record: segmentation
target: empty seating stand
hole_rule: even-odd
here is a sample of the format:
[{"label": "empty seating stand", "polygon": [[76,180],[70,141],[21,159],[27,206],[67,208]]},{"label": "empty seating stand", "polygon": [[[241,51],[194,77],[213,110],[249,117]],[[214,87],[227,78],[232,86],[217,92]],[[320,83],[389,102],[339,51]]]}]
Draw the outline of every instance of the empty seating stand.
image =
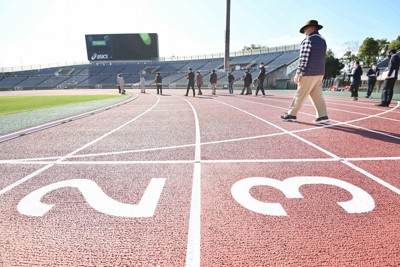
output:
[{"label": "empty seating stand", "polygon": [[[138,84],[141,75],[145,75],[146,85],[153,85],[156,73],[160,72],[163,79],[163,85],[173,84],[177,86],[187,86],[186,74],[190,66],[194,72],[199,71],[202,73],[205,84],[208,84],[209,76],[213,69],[217,70],[218,80],[219,84],[227,84],[227,75],[224,70],[224,58],[220,57],[215,58],[208,58],[171,61],[124,62],[114,62],[94,63],[90,64],[41,69],[0,74],[0,90],[27,89],[76,88],[114,88],[116,84],[116,79],[118,74],[122,74],[127,84]],[[258,65],[262,62],[266,65],[267,74],[273,73],[276,70],[292,63],[298,59],[298,49],[294,49],[289,51],[278,51],[234,56],[230,58],[230,66],[237,83],[241,83],[241,78],[246,68],[250,69],[254,76],[258,71]]]}]

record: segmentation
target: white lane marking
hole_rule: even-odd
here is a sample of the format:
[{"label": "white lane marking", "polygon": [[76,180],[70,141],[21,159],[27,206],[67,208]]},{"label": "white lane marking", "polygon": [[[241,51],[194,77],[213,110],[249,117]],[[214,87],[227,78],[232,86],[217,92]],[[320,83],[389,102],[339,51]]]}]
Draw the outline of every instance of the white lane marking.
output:
[{"label": "white lane marking", "polygon": [[22,214],[29,216],[34,216],[38,217],[42,216],[48,212],[53,208],[55,204],[46,204],[41,201],[42,197],[54,190],[67,187],[77,188],[82,194],[87,202],[91,207],[99,212],[113,216],[132,218],[137,218],[150,217],[154,214],[165,183],[166,178],[152,178],[138,204],[130,204],[122,203],[111,198],[100,188],[96,182],[86,179],[72,179],[53,183],[38,189],[28,194],[28,195],[21,199],[17,206],[17,210]]},{"label": "white lane marking", "polygon": [[[386,133],[374,130],[351,124],[353,122],[368,119],[374,117],[380,118],[379,116],[383,115],[387,113],[391,112],[400,106],[400,100],[393,109],[389,110],[373,115],[369,115],[366,117],[361,118],[344,122],[333,120],[331,121],[336,121],[339,123],[322,125],[298,130],[275,133],[263,135],[247,137],[205,142],[201,144],[202,146],[206,145],[224,143],[241,141],[275,136],[284,135],[291,133],[297,133],[316,130],[327,128],[331,128],[340,125],[345,125],[378,134],[395,139],[400,140],[400,137],[396,136]],[[89,154],[73,155],[68,158],[81,158],[101,156],[116,155],[131,153],[136,153],[143,152],[164,150],[189,147],[195,146],[195,144],[187,144],[185,145],[180,145],[164,147],[153,148],[133,150],[122,151],[112,152],[108,152]],[[10,160],[0,161],[0,163],[14,162],[15,160],[22,161],[53,160],[60,159],[60,157],[47,157],[43,158],[38,158],[16,159]],[[274,107],[276,106],[269,105],[262,103],[254,101],[246,100],[238,99],[244,102],[248,102]],[[301,113],[306,115],[315,116],[311,114],[302,112]]]},{"label": "white lane marking", "polygon": [[5,193],[9,191],[23,183],[31,179],[37,175],[50,168],[54,166],[54,163],[49,163],[49,164],[34,172],[15,182],[7,186],[0,190],[0,196]]},{"label": "white lane marking", "polygon": [[[253,117],[257,118],[262,121],[282,131],[286,132],[290,135],[297,139],[322,152],[339,161],[369,178],[397,194],[400,195],[400,189],[392,185],[380,178],[370,173],[343,159],[331,152],[305,139],[293,133],[286,130],[281,127],[263,119],[251,113],[229,104],[217,100],[213,100],[224,105],[229,106]],[[400,102],[399,101],[396,107],[399,107]]]},{"label": "white lane marking", "polygon": [[69,122],[74,121],[81,118],[85,118],[90,115],[105,111],[116,107],[121,106],[134,100],[139,96],[137,94],[136,96],[132,98],[128,98],[128,99],[119,103],[114,104],[110,106],[104,107],[94,110],[80,114],[50,122],[42,124],[32,127],[0,136],[0,140],[5,140],[9,137],[15,136],[15,138],[20,137],[18,136],[34,133],[40,130],[50,128],[56,126],[58,126],[66,122]]},{"label": "white lane marking", "polygon": [[86,148],[103,139],[113,133],[128,125],[144,115],[150,111],[158,104],[160,100],[158,96],[157,98],[157,102],[152,106],[148,109],[136,117],[120,126],[114,129],[94,140],[77,149],[70,153],[56,160],[54,164],[52,163],[48,165],[47,165],[31,174],[26,176],[23,178],[11,184],[0,190],[0,195],[1,195],[9,191],[23,183],[35,177],[35,176],[59,163],[82,150]]},{"label": "white lane marking", "polygon": [[196,110],[190,102],[183,98],[180,98],[187,102],[192,109],[195,121],[195,152],[192,191],[190,213],[188,235],[186,258],[185,266],[190,267],[200,267],[200,257],[201,229],[201,150],[200,129],[199,122]]},{"label": "white lane marking", "polygon": [[[362,101],[357,102],[357,105],[352,105],[348,104],[349,100],[348,100],[337,102],[330,100],[326,102],[329,104],[355,108],[354,107],[370,110],[375,111],[382,110],[379,108],[373,107],[373,103],[361,102]],[[336,108],[330,108],[330,110],[335,110],[340,111],[346,113],[368,116],[369,114],[355,112]],[[277,100],[273,98],[267,98],[268,100],[281,103],[287,104],[287,101]],[[277,108],[285,110],[287,110],[287,107],[283,108],[283,107],[276,106],[268,104],[264,104],[266,105]],[[255,101],[242,99],[238,98],[242,101],[248,101],[261,104],[262,102]],[[305,102],[304,105],[307,106],[313,107],[313,105],[309,102]],[[381,117],[381,119],[393,120],[395,120],[390,118]],[[235,100],[239,100],[236,97]],[[311,115],[315,117],[315,114]],[[337,97],[334,99],[338,99]],[[347,104],[342,104],[345,103]]]},{"label": "white lane marking", "polygon": [[[359,158],[342,158],[338,159],[332,158],[291,158],[269,159],[231,159],[209,160],[201,160],[201,163],[209,164],[230,163],[280,163],[317,162],[339,162],[344,160],[347,161],[395,161],[400,160],[400,157],[363,157]],[[68,161],[58,162],[57,165],[123,165],[146,164],[193,164],[197,162],[193,160],[153,160],[151,161]],[[56,164],[56,161],[10,161],[4,162],[0,161],[0,164],[31,165],[41,165]]]},{"label": "white lane marking", "polygon": [[[316,127],[315,128],[315,129],[322,128],[332,127],[337,125],[348,124],[355,122],[372,118],[387,119],[383,117],[379,117],[385,114],[393,112],[398,108],[400,107],[400,101],[397,101],[397,102],[396,106],[392,107],[392,108],[379,113],[373,115],[360,113],[360,115],[364,115],[365,117],[343,122],[337,121],[340,123],[323,125]],[[234,100],[238,100],[244,102],[248,102],[265,106],[287,110],[287,108],[283,108],[278,106],[267,104],[260,102],[255,101],[235,98]],[[302,114],[310,116],[315,117],[315,114],[306,113],[304,112],[300,112],[300,114]],[[343,110],[339,110],[339,111],[347,113],[354,113],[354,112]],[[314,128],[307,128],[309,129],[297,130],[300,131],[307,131]],[[336,120],[331,119],[331,121],[336,121]],[[312,105],[307,104],[311,107]],[[368,128],[364,128],[362,129],[366,129]],[[372,109],[375,110],[377,109]]]},{"label": "white lane marking", "polygon": [[344,160],[343,159],[342,163],[357,171],[366,176],[372,180],[385,187],[389,189],[399,195],[400,195],[400,189],[387,182],[380,178],[361,168],[348,161]]},{"label": "white lane marking", "polygon": [[264,202],[256,199],[250,193],[251,188],[255,186],[270,186],[279,190],[288,198],[303,198],[303,195],[300,193],[299,188],[304,185],[330,185],[342,188],[350,193],[353,197],[350,201],[337,202],[343,209],[349,213],[363,213],[372,211],[375,207],[375,201],[366,191],[350,183],[337,179],[328,177],[316,176],[300,176],[288,178],[282,181],[265,177],[250,177],[238,181],[231,187],[231,194],[236,201],[244,207],[254,212],[265,215],[278,216],[288,216],[282,205],[279,203]]},{"label": "white lane marking", "polygon": [[255,118],[268,124],[294,137],[324,153],[337,160],[341,159],[340,158],[332,153],[318,146],[291,132],[281,127],[262,118],[249,112],[242,109],[226,103],[217,100],[213,100],[215,101],[222,104],[230,107],[240,111]]}]

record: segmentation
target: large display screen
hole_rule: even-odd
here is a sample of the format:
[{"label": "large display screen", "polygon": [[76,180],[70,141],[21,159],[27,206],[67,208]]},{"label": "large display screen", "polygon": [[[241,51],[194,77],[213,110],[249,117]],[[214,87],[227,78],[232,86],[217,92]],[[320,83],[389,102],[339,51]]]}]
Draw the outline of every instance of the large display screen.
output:
[{"label": "large display screen", "polygon": [[87,52],[88,61],[126,60],[148,60],[159,57],[158,42],[158,35],[155,33],[137,33],[133,34],[89,34],[85,35]]}]

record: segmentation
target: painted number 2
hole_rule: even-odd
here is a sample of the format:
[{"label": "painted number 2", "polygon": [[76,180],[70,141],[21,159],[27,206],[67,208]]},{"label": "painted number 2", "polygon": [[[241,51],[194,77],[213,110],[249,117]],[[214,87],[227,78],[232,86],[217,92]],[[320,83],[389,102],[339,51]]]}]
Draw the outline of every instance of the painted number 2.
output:
[{"label": "painted number 2", "polygon": [[86,179],[75,179],[67,180],[51,184],[33,191],[22,199],[17,206],[17,210],[22,214],[30,216],[42,216],[53,208],[54,204],[46,204],[41,202],[42,197],[54,190],[67,187],[78,188],[90,206],[96,210],[103,213],[114,216],[134,218],[141,217],[149,217],[153,216],[166,180],[165,178],[153,178],[151,180],[138,204],[127,204],[119,202],[111,198],[103,192],[101,188],[94,181]]},{"label": "painted number 2", "polygon": [[280,203],[266,203],[258,200],[251,196],[250,191],[253,186],[268,186],[273,187],[279,190],[288,198],[304,198],[299,191],[299,188],[303,185],[316,185],[320,184],[325,185],[331,185],[336,186],[345,190],[352,194],[353,198],[351,200],[343,202],[337,202],[347,213],[363,213],[371,211],[375,208],[375,203],[373,198],[364,190],[356,186],[341,180],[327,177],[304,176],[300,177],[292,177],[282,181],[269,178],[259,177],[252,177],[240,180],[233,185],[231,189],[231,194],[236,201],[244,207],[254,212],[265,215],[276,216],[287,216],[286,212]]}]

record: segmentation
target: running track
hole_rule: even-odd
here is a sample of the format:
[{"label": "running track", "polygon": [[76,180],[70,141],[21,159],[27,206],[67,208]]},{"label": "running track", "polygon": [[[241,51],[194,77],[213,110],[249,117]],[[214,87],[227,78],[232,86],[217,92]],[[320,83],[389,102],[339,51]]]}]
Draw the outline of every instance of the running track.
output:
[{"label": "running track", "polygon": [[269,90],[266,97],[261,97],[220,94],[216,96],[184,97],[184,90],[165,90],[168,95],[158,96],[152,90],[138,95],[135,89],[133,101],[103,112],[58,126],[0,143],[0,266],[400,266],[400,103],[394,103],[390,108],[374,107],[376,100],[364,99],[354,102],[348,98],[325,96],[331,122],[323,125],[313,124],[314,110],[309,101],[304,104],[297,123],[283,122],[279,117],[287,108],[292,98],[292,94],[280,94]]}]

